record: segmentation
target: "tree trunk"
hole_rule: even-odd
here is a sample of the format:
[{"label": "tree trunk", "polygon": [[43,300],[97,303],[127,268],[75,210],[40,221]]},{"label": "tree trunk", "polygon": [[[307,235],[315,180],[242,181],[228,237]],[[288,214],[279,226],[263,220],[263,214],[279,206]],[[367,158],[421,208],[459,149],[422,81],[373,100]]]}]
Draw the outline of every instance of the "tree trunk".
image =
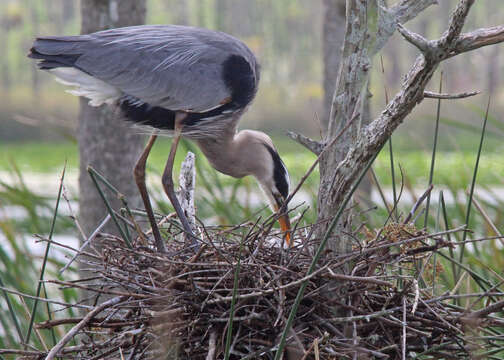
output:
[{"label": "tree trunk", "polygon": [[63,0],[61,0],[62,14],[62,21],[64,25],[65,25],[71,22],[74,18],[75,17],[74,8],[75,5],[73,1]]},{"label": "tree trunk", "polygon": [[[31,90],[33,95],[32,99],[37,105],[39,101],[40,86],[39,72],[35,63],[31,63]],[[30,18],[31,24],[32,34],[35,35],[39,34],[39,14],[37,4],[33,4],[30,8]]]},{"label": "tree trunk", "polygon": [[[348,122],[355,118],[362,119],[367,93],[368,76],[372,61],[372,57],[380,51],[394,32],[398,23],[406,23],[427,7],[433,4],[436,0],[402,0],[390,8],[386,12],[379,8],[376,0],[346,0],[346,11],[345,38],[334,94],[332,100],[328,127],[324,141],[328,145],[342,130]],[[365,168],[365,164],[360,164],[358,168],[344,170],[342,161],[349,158],[351,150],[357,147],[357,139],[362,140],[364,126],[360,121],[356,121],[343,134],[333,146],[323,153],[320,162],[320,181],[318,203],[318,220],[320,224],[317,234],[320,238],[325,234],[333,217],[342,205],[351,184],[358,176],[357,170]],[[351,241],[349,236],[344,235],[349,228],[348,223],[343,216],[332,232],[327,244],[329,249],[334,253],[339,254],[347,252],[351,247]]]},{"label": "tree trunk", "polygon": [[[100,197],[87,172],[89,164],[104,175],[120,192],[126,196],[130,205],[135,208],[141,204],[141,200],[133,178],[133,168],[137,158],[142,150],[145,139],[121,119],[117,110],[105,105],[97,108],[88,106],[88,100],[81,98],[77,135],[79,146],[80,159],[79,196],[80,222],[86,234],[90,234],[99,224],[106,215],[106,209]],[[145,19],[146,9],[145,0],[87,0],[81,2],[82,24],[81,32],[85,34],[101,30],[124,26],[143,24]],[[120,203],[116,199],[110,198],[112,205],[118,208]],[[110,232],[115,232],[114,227],[109,227],[104,230]]]},{"label": "tree trunk", "polygon": [[[327,143],[340,132],[347,122],[357,114],[361,113],[363,96],[362,92],[367,82],[367,71],[362,71],[364,66],[369,66],[370,58],[366,55],[369,44],[366,36],[362,36],[356,41],[345,41],[340,64],[332,98],[325,141]],[[327,200],[327,196],[333,191],[332,177],[337,166],[344,158],[354,140],[358,127],[357,121],[343,135],[330,151],[326,151],[323,155],[320,162],[320,179],[318,209],[318,220],[322,221],[319,232],[320,237],[326,232],[328,222],[338,210],[339,205]],[[346,16],[350,19],[355,19],[356,23],[346,22],[346,34],[350,34],[357,27],[366,32],[368,19],[376,5],[375,1],[360,0],[355,1],[347,0]],[[337,235],[331,238],[328,244],[329,249],[336,254],[346,253],[350,248],[350,240],[343,235],[349,228],[349,223],[343,219],[337,225],[336,230],[332,233]],[[359,65],[361,71],[352,74],[353,78],[349,80],[345,75],[345,68],[352,66],[351,62],[355,61],[351,54],[362,54],[357,61],[363,62]],[[364,6],[365,11],[359,10]]]},{"label": "tree trunk", "polygon": [[322,124],[324,131],[327,131],[329,121],[332,99],[334,92],[340,63],[341,53],[345,32],[345,0],[324,0],[325,12],[323,26],[323,48],[324,70],[323,82],[324,92],[324,96]]},{"label": "tree trunk", "polygon": [[[1,86],[4,91],[4,96],[8,96],[10,93],[11,81],[9,69],[9,58],[8,54],[9,50],[9,46],[4,46],[0,60],[1,85]],[[6,19],[0,18],[0,43],[4,44],[8,44],[9,29],[6,23]]]}]

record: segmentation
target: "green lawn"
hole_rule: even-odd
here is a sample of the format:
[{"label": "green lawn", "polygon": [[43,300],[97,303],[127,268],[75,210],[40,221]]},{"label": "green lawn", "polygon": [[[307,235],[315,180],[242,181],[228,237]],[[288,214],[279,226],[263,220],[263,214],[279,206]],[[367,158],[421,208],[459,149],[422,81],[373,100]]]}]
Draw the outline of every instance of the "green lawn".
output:
[{"label": "green lawn", "polygon": [[[9,171],[14,163],[22,171],[49,173],[59,171],[67,159],[69,169],[77,169],[78,165],[77,145],[69,142],[59,143],[36,143],[0,144],[0,171]],[[440,184],[446,184],[456,187],[466,187],[471,178],[476,155],[472,152],[441,152],[437,154],[434,182]],[[430,167],[431,155],[428,151],[396,151],[394,155],[397,178],[400,182],[400,171],[398,165],[402,167],[405,177],[414,185],[424,185],[427,181]],[[288,141],[283,141],[275,139],[282,157],[288,168],[293,182],[298,181],[314,160],[315,156],[302,148]],[[483,185],[502,185],[504,181],[504,159],[500,153],[483,153],[480,163],[478,174],[478,184]],[[163,168],[169,151],[170,141],[162,138],[153,149],[148,165],[155,171],[161,172]],[[377,159],[374,167],[380,181],[384,185],[390,185],[390,163],[388,152],[384,150]],[[177,165],[185,154],[183,146],[178,153]],[[316,185],[318,176],[314,174],[310,179],[311,184]],[[203,158],[202,154],[197,154],[199,159]],[[202,165],[207,166],[207,162],[203,160]]]}]

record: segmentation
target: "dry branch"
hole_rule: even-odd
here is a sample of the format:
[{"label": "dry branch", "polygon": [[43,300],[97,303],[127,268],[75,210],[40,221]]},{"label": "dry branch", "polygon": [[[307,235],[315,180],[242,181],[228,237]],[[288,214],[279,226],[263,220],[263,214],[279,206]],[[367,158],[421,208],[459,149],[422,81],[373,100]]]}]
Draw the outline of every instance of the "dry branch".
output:
[{"label": "dry branch", "polygon": [[196,229],[196,214],[194,202],[194,194],[196,178],[195,160],[195,156],[192,152],[188,152],[182,164],[179,179],[179,187],[178,196],[180,204],[193,231]]},{"label": "dry branch", "polygon": [[105,309],[113,306],[117,304],[126,299],[125,297],[115,297],[97,306],[91,311],[75,326],[55,345],[47,355],[46,360],[51,360],[55,358],[63,347],[76,336],[79,331],[89,323],[94,317]]},{"label": "dry branch", "polygon": [[[344,156],[342,161],[334,162],[335,166],[326,170],[333,172],[324,175],[321,168],[321,182],[319,202],[320,207],[319,218],[325,218],[340,207],[353,184],[366,165],[380,150],[393,132],[413,109],[424,97],[425,88],[431,79],[440,62],[455,55],[488,45],[504,41],[504,26],[477,30],[469,33],[461,34],[468,13],[474,1],[470,0],[460,0],[449,21],[448,29],[440,39],[428,41],[399,25],[398,29],[405,38],[419,48],[422,53],[416,60],[406,76],[400,90],[387,105],[378,118],[373,121],[356,135],[348,149],[340,150]],[[352,106],[362,88],[362,83],[358,90],[354,88],[339,88],[339,92],[335,97],[340,102],[333,105],[340,112]],[[351,73],[362,72],[361,60],[349,61],[366,56],[360,50],[354,47],[350,53],[352,57],[347,54],[349,63],[341,68]],[[343,244],[339,246],[330,243],[332,249],[348,251]],[[352,19],[359,19],[361,8],[356,8],[356,13]],[[362,28],[353,29],[353,34],[362,34]],[[334,127],[339,118],[334,116]],[[355,38],[352,43],[357,43]]]},{"label": "dry branch", "polygon": [[451,100],[452,99],[460,99],[474,96],[480,94],[480,91],[465,92],[453,94],[443,93],[437,93],[429,91],[424,91],[424,98],[443,99]]}]

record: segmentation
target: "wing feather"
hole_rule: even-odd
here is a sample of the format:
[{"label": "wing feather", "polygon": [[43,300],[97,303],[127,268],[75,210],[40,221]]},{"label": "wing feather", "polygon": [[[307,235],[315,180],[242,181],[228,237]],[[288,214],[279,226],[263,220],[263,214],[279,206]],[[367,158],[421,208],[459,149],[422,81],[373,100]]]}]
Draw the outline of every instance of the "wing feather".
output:
[{"label": "wing feather", "polygon": [[[229,98],[232,94],[222,78],[223,64],[230,55],[241,55],[256,70],[256,58],[243,43],[235,38],[223,33],[197,28],[168,25],[143,26],[114,29],[74,38],[74,42],[65,37],[58,39],[63,39],[69,49],[81,54],[73,66],[119,89],[123,92],[153,106],[158,106],[173,110],[182,110],[200,112],[216,107],[225,99]],[[52,52],[62,52],[64,46],[54,38],[47,38],[54,43]]]}]

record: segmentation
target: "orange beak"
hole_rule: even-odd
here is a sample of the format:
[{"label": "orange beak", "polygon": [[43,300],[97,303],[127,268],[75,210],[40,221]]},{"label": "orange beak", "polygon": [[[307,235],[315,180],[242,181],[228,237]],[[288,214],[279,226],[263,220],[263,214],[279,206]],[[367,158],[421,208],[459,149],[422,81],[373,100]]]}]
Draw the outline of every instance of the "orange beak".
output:
[{"label": "orange beak", "polygon": [[288,248],[292,246],[291,242],[290,225],[290,220],[288,216],[286,215],[282,215],[278,220],[281,229],[284,234],[284,239],[288,246]]},{"label": "orange beak", "polygon": [[[278,220],[281,229],[284,234],[284,239],[288,246],[288,248],[292,246],[291,242],[290,223],[290,218],[286,215],[281,215]],[[278,203],[273,206],[275,212],[278,212],[281,207],[281,203],[279,199],[276,199]]]}]

